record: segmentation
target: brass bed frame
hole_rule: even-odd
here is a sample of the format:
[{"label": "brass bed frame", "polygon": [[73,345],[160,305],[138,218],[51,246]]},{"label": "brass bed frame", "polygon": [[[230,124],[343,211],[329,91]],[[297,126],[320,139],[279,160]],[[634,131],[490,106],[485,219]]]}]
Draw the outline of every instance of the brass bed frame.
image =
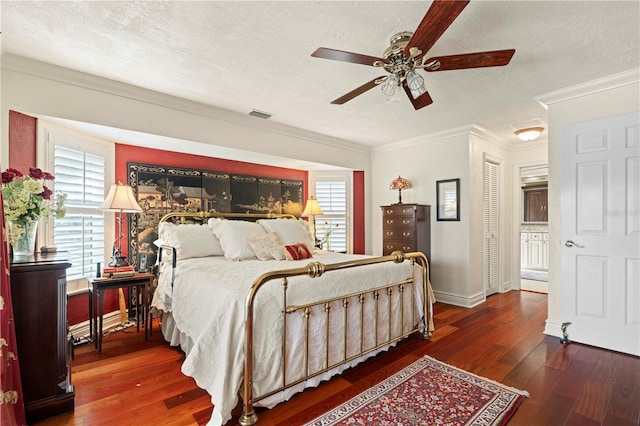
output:
[{"label": "brass bed frame", "polygon": [[[257,402],[367,354],[378,350],[417,332],[425,339],[430,338],[429,321],[431,314],[428,283],[429,265],[426,256],[420,252],[405,253],[397,251],[390,255],[328,264],[312,261],[305,267],[285,269],[265,273],[255,280],[245,299],[245,347],[244,374],[241,397],[243,406],[243,412],[239,420],[240,425],[247,426],[254,424],[259,420],[253,406]],[[417,326],[405,327],[405,300],[404,293],[407,287],[416,283],[414,277],[363,291],[335,297],[299,306],[287,305],[287,291],[290,277],[306,275],[313,278],[335,271],[387,262],[401,263],[408,259],[414,265],[419,266],[422,280],[422,303],[424,315]],[[253,367],[254,303],[257,295],[262,287],[273,280],[282,280],[282,363],[281,367],[282,385],[262,395],[254,396],[253,383]],[[342,320],[343,329],[347,331],[349,301],[355,299],[360,304],[360,348],[358,352],[347,356],[347,332],[344,333],[344,342],[333,342],[342,345],[343,351],[342,361],[329,365],[329,345],[331,341],[329,330],[329,321],[332,302],[341,301],[344,308],[344,314]],[[304,373],[301,378],[288,383],[286,378],[287,366],[286,358],[287,348],[287,317],[297,312],[302,315],[305,331],[304,340]],[[309,317],[314,306],[320,306],[325,315],[326,351],[323,368],[309,372]],[[283,214],[246,214],[203,212],[192,213],[182,212],[174,212],[163,216],[160,222],[171,220],[183,223],[189,220],[206,221],[209,217],[254,221],[259,219],[280,218],[298,219],[294,216]],[[364,304],[371,299],[374,304],[375,314],[375,343],[373,347],[364,348]],[[380,298],[386,295],[389,299],[387,304],[389,312],[387,339],[378,340],[379,330],[378,317]],[[396,289],[399,293],[401,334],[391,337],[391,297]],[[411,318],[415,318],[415,292],[410,290]],[[176,263],[175,250],[171,250],[173,255],[172,264],[174,270]],[[158,263],[162,260],[162,248],[158,255]]]}]

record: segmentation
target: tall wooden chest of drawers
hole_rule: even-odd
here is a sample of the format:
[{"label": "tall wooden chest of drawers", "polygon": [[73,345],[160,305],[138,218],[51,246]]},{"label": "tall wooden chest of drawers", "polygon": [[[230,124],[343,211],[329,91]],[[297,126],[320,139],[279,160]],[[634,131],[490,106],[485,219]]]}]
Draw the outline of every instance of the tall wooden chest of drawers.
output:
[{"label": "tall wooden chest of drawers", "polygon": [[430,260],[430,206],[417,204],[392,204],[394,205],[381,206],[383,217],[383,255],[391,254],[394,251],[399,250],[406,252],[420,251],[426,255],[428,260]]}]

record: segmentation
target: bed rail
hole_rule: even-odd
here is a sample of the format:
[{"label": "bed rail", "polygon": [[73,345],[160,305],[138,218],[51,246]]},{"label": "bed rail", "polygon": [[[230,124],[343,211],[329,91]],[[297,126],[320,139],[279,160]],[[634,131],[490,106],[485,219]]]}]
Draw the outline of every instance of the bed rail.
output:
[{"label": "bed rail", "polygon": [[[415,332],[420,332],[425,339],[430,338],[429,321],[431,314],[431,306],[429,302],[428,275],[429,264],[424,254],[419,252],[405,253],[397,251],[390,255],[330,264],[323,264],[319,262],[311,262],[305,267],[275,271],[263,274],[253,284],[246,298],[245,305],[245,354],[244,381],[242,390],[243,412],[239,420],[240,425],[247,426],[255,424],[258,420],[254,407],[254,403],[349,362],[357,358],[387,346],[402,339]],[[335,297],[299,306],[288,305],[286,297],[289,278],[304,275],[314,278],[319,277],[328,272],[386,262],[403,263],[406,259],[419,264],[421,273],[423,317],[417,327],[411,326],[408,330],[404,330],[404,299],[400,300],[401,311],[400,316],[401,334],[391,336],[391,323],[389,325],[387,339],[378,342],[379,326],[377,320],[378,298],[385,293],[390,297],[396,287],[402,295],[407,285],[416,285],[415,277],[360,292]],[[257,396],[253,392],[253,357],[254,303],[260,288],[271,281],[282,279],[283,299],[283,332],[282,355],[283,363],[281,367],[283,382],[281,387]],[[324,367],[312,372],[308,371],[308,353],[305,354],[305,365],[307,369],[302,378],[288,383],[286,377],[286,333],[287,315],[302,311],[306,319],[312,306],[323,306],[327,316],[327,340],[326,359]],[[355,298],[362,304],[368,295],[372,295],[376,304],[375,345],[364,349],[362,323],[360,333],[361,339],[360,350],[356,353],[348,356],[346,350],[347,333],[344,334],[344,357],[340,362],[329,365],[329,344],[328,327],[331,302],[342,300],[344,305],[344,329],[347,329],[347,311],[349,300]],[[414,299],[416,292],[412,291],[411,306],[415,306]],[[391,298],[387,306],[391,311]],[[305,331],[305,340],[309,336]],[[307,353],[309,345],[305,345]]]}]

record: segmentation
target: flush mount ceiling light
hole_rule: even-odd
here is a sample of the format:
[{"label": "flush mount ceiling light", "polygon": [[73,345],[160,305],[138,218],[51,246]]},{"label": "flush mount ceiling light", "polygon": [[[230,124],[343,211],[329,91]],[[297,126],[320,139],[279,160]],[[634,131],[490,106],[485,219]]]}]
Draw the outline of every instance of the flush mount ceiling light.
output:
[{"label": "flush mount ceiling light", "polygon": [[526,128],[515,131],[515,133],[518,137],[520,139],[523,141],[531,141],[537,138],[541,134],[544,129],[543,127],[529,127],[531,128]]}]

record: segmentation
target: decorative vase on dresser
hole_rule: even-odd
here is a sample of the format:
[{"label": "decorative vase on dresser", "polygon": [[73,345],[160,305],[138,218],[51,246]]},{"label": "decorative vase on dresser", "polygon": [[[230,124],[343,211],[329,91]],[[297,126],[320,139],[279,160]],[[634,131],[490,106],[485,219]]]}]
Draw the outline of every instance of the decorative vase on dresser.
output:
[{"label": "decorative vase on dresser", "polygon": [[11,286],[17,345],[27,424],[30,424],[74,410],[74,389],[71,383],[71,354],[72,342],[68,333],[66,284],[66,270],[70,265],[66,252],[46,254],[36,253],[32,256],[13,257],[10,270]]},{"label": "decorative vase on dresser", "polygon": [[394,205],[381,206],[383,217],[383,255],[387,255],[397,250],[408,252],[419,251],[425,254],[430,262],[430,206],[417,204],[392,204]]}]

